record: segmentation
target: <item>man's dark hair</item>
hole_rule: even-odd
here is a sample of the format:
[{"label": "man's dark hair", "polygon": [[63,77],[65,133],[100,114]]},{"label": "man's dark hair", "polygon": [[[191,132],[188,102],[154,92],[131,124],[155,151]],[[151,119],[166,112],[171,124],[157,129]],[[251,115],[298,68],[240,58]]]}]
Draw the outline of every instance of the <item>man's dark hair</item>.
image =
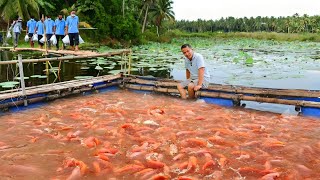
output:
[{"label": "man's dark hair", "polygon": [[34,16],[30,16],[31,19],[34,19]]},{"label": "man's dark hair", "polygon": [[181,49],[185,48],[189,47],[187,48],[192,48],[190,44],[183,44],[181,47]]}]

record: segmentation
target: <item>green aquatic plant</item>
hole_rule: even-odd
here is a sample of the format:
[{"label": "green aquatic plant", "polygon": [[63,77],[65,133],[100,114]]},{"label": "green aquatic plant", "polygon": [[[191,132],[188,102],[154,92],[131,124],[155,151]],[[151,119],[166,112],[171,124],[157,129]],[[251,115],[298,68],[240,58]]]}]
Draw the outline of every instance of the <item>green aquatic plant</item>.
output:
[{"label": "green aquatic plant", "polygon": [[14,81],[7,81],[9,82],[4,82],[0,83],[0,86],[5,89],[13,88],[21,83]]},{"label": "green aquatic plant", "polygon": [[101,71],[99,70],[103,70],[103,68],[99,65],[98,64],[95,68],[95,69]]},{"label": "green aquatic plant", "polygon": [[253,61],[254,62],[252,57],[248,57],[245,61],[245,64],[248,65],[253,65]]},{"label": "green aquatic plant", "polygon": [[[17,80],[21,80],[21,77],[16,77],[13,79]],[[30,78],[28,77],[24,77],[24,80],[28,80]]]}]

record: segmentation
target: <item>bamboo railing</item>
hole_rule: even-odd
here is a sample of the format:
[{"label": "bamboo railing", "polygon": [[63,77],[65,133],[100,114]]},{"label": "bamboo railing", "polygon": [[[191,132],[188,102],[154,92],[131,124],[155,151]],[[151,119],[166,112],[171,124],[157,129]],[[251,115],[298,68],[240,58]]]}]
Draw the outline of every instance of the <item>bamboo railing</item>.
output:
[{"label": "bamboo railing", "polygon": [[[277,97],[281,96],[292,97],[312,97],[316,98],[320,97],[320,90],[314,90],[292,89],[283,89],[265,88],[253,87],[237,86],[229,85],[213,84],[211,83],[208,88],[204,89],[206,91],[221,91],[230,93],[243,94],[250,94],[262,96]],[[149,85],[153,85],[157,87],[176,87],[180,81],[164,79],[152,80],[140,79],[145,77],[131,76],[126,77],[128,78],[124,78],[124,81],[128,83]]]},{"label": "bamboo railing", "polygon": [[[2,91],[0,94],[0,102],[3,101],[6,103],[0,103],[0,108],[5,110],[10,107],[23,105],[26,106],[31,103],[42,101],[47,101],[56,99],[68,96],[83,93],[81,92],[95,91],[101,88],[105,88],[106,87],[119,85],[119,79],[123,76],[120,74],[116,75],[110,75],[97,77],[89,79],[76,80],[44,85],[29,87],[25,88],[25,93],[21,95],[21,89]],[[28,98],[28,96],[37,94],[46,94],[39,97]],[[93,85],[96,83],[100,83],[105,82],[99,85]]]},{"label": "bamboo railing", "polygon": [[[21,62],[26,63],[34,63],[52,61],[57,61],[72,60],[87,59],[92,58],[103,57],[107,57],[124,54],[127,54],[131,52],[130,50],[121,50],[119,51],[113,52],[103,53],[88,55],[71,56],[59,57],[46,58],[32,59],[25,59]],[[14,64],[18,63],[18,60],[11,60],[9,61],[0,61],[0,65],[10,64]]]},{"label": "bamboo railing", "polygon": [[[198,97],[207,97],[229,99],[235,102],[240,102],[241,100],[250,101],[281,104],[292,105],[300,107],[311,107],[320,108],[320,102],[302,100],[298,100],[294,99],[299,97],[310,98],[316,98],[320,97],[320,91],[318,90],[289,89],[281,89],[263,88],[253,87],[235,86],[214,84],[210,84],[208,88],[202,89],[196,93]],[[150,80],[146,79],[140,79],[145,77],[130,76],[124,77],[124,87],[129,89],[150,91],[166,93],[179,93],[176,87],[180,81],[171,80],[153,79]],[[293,98],[292,100],[288,98]]]}]

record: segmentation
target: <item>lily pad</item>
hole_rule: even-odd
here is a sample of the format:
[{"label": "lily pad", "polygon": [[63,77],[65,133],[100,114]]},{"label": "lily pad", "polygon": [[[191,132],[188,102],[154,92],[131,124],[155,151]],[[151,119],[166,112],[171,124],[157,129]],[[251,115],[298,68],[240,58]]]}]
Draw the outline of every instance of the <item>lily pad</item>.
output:
[{"label": "lily pad", "polygon": [[0,86],[5,89],[10,89],[15,87],[15,85],[11,84],[6,85]]},{"label": "lily pad", "polygon": [[119,70],[114,70],[110,71],[107,73],[111,74],[115,75],[121,73],[123,71]]},{"label": "lily pad", "polygon": [[90,69],[90,67],[81,67],[81,70],[86,70]]},{"label": "lily pad", "polygon": [[12,81],[7,81],[9,82],[4,82],[0,83],[0,86],[4,87],[2,86],[9,86],[7,87],[12,86],[14,87],[16,85],[20,84],[20,82]]},{"label": "lily pad", "polygon": [[104,69],[100,66],[96,66],[95,69],[98,70],[102,70]]},{"label": "lily pad", "polygon": [[104,69],[110,69],[110,70],[114,69],[114,66],[106,66],[108,67],[104,67]]},{"label": "lily pad", "polygon": [[[18,77],[13,78],[16,80],[20,80],[22,78]],[[24,77],[24,81],[25,80],[29,79],[29,77]]]}]

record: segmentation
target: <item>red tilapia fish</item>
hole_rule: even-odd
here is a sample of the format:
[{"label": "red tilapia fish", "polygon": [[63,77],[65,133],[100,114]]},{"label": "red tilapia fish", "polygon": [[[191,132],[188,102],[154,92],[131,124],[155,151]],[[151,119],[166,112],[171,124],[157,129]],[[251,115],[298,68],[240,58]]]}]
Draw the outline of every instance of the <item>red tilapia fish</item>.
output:
[{"label": "red tilapia fish", "polygon": [[0,116],[0,133],[1,137],[0,148],[1,162],[0,179],[46,179],[59,180],[66,179],[70,180],[83,179],[112,179],[162,180],[171,179],[179,180],[226,179],[259,179],[263,180],[282,179],[320,179],[320,143],[319,139],[320,129],[320,120],[311,118],[276,114],[236,108],[225,108],[201,102],[186,101],[179,99],[160,95],[142,94],[119,90],[101,94],[57,100],[42,107]]}]

